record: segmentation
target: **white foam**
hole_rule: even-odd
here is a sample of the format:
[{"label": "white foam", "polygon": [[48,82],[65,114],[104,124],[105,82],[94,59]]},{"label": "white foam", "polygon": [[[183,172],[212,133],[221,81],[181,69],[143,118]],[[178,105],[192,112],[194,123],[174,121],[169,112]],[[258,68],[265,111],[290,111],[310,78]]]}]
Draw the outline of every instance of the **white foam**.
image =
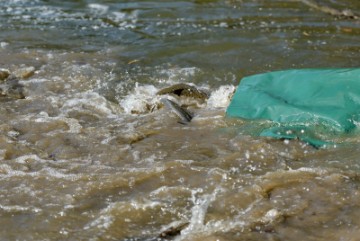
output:
[{"label": "white foam", "polygon": [[59,117],[58,119],[63,121],[67,124],[69,128],[68,132],[71,133],[80,133],[82,129],[82,127],[78,120],[74,119],[75,118],[71,118]]},{"label": "white foam", "polygon": [[74,97],[69,99],[65,101],[61,109],[62,113],[66,116],[69,112],[76,110],[82,112],[86,111],[90,112],[95,115],[97,115],[101,117],[105,116],[110,117],[115,117],[114,110],[115,109],[108,100],[104,97],[95,92],[90,91],[86,91],[86,92],[79,93],[74,96]]},{"label": "white foam", "polygon": [[15,162],[23,164],[26,164],[26,160],[30,159],[34,160],[38,162],[42,162],[43,163],[47,161],[43,159],[42,159],[36,155],[35,154],[32,154],[28,155],[24,155],[16,158],[15,161]]},{"label": "white foam", "polygon": [[9,44],[10,43],[4,42],[0,42],[0,47],[3,49],[5,49]]},{"label": "white foam", "polygon": [[102,4],[94,3],[90,3],[92,4],[88,4],[88,7],[96,13],[99,14],[104,14],[108,12],[109,6]]},{"label": "white foam", "polygon": [[30,207],[15,205],[1,205],[0,203],[0,210],[2,210],[6,212],[29,212],[38,213],[42,211],[42,209],[34,207]]},{"label": "white foam", "polygon": [[170,84],[174,84],[180,82],[188,82],[190,78],[200,71],[198,68],[194,67],[189,67],[185,68],[179,68],[163,69],[159,71],[159,74],[166,75],[167,77],[167,79],[160,79],[159,81],[161,84],[161,82]]},{"label": "white foam", "polygon": [[206,228],[206,226],[204,222],[208,207],[214,200],[215,202],[216,197],[220,190],[221,189],[215,189],[213,193],[209,194],[205,194],[198,197],[195,196],[198,195],[196,194],[204,192],[203,191],[200,187],[200,189],[192,190],[192,200],[194,204],[194,205],[191,210],[191,214],[192,214],[188,227],[181,231],[181,237],[182,239],[189,235],[200,232],[204,232]]},{"label": "white foam", "polygon": [[46,167],[39,171],[38,173],[41,173],[43,176],[45,173],[45,176],[51,177],[59,179],[63,179],[67,180],[74,181],[78,180],[82,178],[81,175],[75,174],[67,174],[60,172],[57,170],[53,168]]},{"label": "white foam", "polygon": [[294,170],[289,170],[289,172],[305,172],[318,174],[323,175],[329,173],[324,169],[319,168],[303,167],[298,168],[300,169]]},{"label": "white foam", "polygon": [[40,83],[51,82],[55,82],[56,80],[41,78],[32,78],[34,79],[29,79],[21,81],[19,82],[22,84],[26,85],[26,86],[30,84],[31,83],[35,83],[39,84]]},{"label": "white foam", "polygon": [[96,227],[96,228],[100,229],[100,230],[109,228],[112,224],[114,221],[114,217],[110,215],[102,215],[90,223],[84,226],[83,230],[88,230],[88,229]]},{"label": "white foam", "polygon": [[128,15],[126,13],[122,12],[112,12],[113,17],[114,15],[114,20],[117,22],[119,22],[127,20]]},{"label": "white foam", "polygon": [[155,197],[155,198],[159,195],[163,194],[164,193],[171,193],[173,191],[179,192],[180,190],[183,191],[189,191],[190,193],[190,189],[186,187],[182,186],[172,187],[174,186],[162,186],[158,188],[151,192],[149,196],[153,198]]},{"label": "white foam", "polygon": [[235,86],[231,85],[223,85],[225,86],[221,86],[216,90],[212,92],[207,102],[207,106],[210,108],[226,108],[229,104],[232,96],[235,90]]},{"label": "white foam", "polygon": [[[158,202],[154,202],[149,200],[145,200],[144,202],[133,201],[129,202],[120,202],[110,203],[107,207],[102,210],[101,211],[98,217],[93,221],[84,226],[83,230],[87,230],[92,228],[96,228],[100,230],[105,230],[111,227],[111,226],[115,221],[114,212],[116,216],[116,211],[119,210],[127,210],[131,209],[140,210],[145,210],[149,208],[154,208],[161,204]],[[118,218],[124,218],[125,222],[129,222],[131,220],[126,220],[132,217],[115,217]]]},{"label": "white foam", "polygon": [[133,91],[123,99],[121,100],[120,101],[120,105],[123,109],[125,113],[130,114],[141,114],[148,113],[157,108],[160,102],[160,98],[156,94],[158,90],[157,88],[152,85],[147,85],[141,86],[137,84],[136,85]]},{"label": "white foam", "polygon": [[122,29],[132,29],[136,27],[135,23],[136,24],[138,20],[138,11],[136,10],[130,13],[118,12],[116,11],[111,13],[109,16],[112,20],[118,23],[119,23],[119,28]]},{"label": "white foam", "polygon": [[278,210],[274,209],[270,209],[262,218],[262,221],[266,223],[270,223],[272,222],[281,216],[281,214]]},{"label": "white foam", "polygon": [[37,116],[37,118],[33,120],[38,123],[46,123],[54,121],[60,121],[64,122],[68,125],[69,129],[67,132],[72,133],[80,133],[80,132],[82,129],[82,127],[78,120],[73,118],[68,118],[63,116],[55,117],[49,117],[48,113],[44,112],[40,112]]},{"label": "white foam", "polygon": [[[67,180],[74,181],[78,180],[82,178],[82,176],[77,174],[67,174],[60,172],[57,170],[53,168],[46,167],[38,171],[33,171],[35,172],[16,170],[14,169],[10,166],[6,164],[2,164],[1,166],[0,164],[0,175],[2,178],[21,177],[34,177],[45,176],[49,178],[51,177],[57,179],[62,179]],[[25,163],[26,160],[30,158],[35,161],[43,163],[48,161],[40,158],[35,155],[26,155],[16,158],[16,162],[21,163]]]}]

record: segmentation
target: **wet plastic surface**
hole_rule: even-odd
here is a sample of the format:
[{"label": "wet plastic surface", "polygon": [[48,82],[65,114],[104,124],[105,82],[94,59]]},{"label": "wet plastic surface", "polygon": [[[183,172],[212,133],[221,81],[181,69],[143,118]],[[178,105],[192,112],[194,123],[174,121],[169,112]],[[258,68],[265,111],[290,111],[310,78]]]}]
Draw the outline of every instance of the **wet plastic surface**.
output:
[{"label": "wet plastic surface", "polygon": [[317,146],[321,146],[332,141],[332,136],[334,135],[350,133],[355,129],[360,117],[360,68],[345,68],[343,69],[304,69],[279,71],[255,75],[243,78],[240,83],[227,110],[227,116],[255,120],[269,120],[273,122],[271,126],[265,128],[258,134],[262,136],[269,136],[277,138],[298,138],[309,143]]}]

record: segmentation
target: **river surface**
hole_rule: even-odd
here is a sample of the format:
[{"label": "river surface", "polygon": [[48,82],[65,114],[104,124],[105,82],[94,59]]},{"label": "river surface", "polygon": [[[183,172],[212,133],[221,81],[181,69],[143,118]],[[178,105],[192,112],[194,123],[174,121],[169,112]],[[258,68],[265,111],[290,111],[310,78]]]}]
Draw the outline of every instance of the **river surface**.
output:
[{"label": "river surface", "polygon": [[[323,149],[316,149],[301,142],[257,137],[248,134],[255,125],[243,120],[230,120],[225,117],[225,111],[234,90],[243,76],[282,69],[320,67],[360,67],[360,19],[331,13],[323,9],[350,10],[359,17],[360,4],[358,0],[321,0],[316,3],[329,8],[319,8],[309,5],[309,1],[279,0],[187,0],[179,1],[157,0],[152,1],[78,0],[0,0],[0,67],[16,74],[26,98],[0,97],[0,240],[185,240],[329,240],[354,241],[360,238],[360,137],[352,136],[346,144]],[[186,125],[178,123],[178,117],[161,106],[157,91],[177,83],[188,83],[209,92],[209,99],[203,102],[189,98],[179,100],[195,114],[193,121]]]}]

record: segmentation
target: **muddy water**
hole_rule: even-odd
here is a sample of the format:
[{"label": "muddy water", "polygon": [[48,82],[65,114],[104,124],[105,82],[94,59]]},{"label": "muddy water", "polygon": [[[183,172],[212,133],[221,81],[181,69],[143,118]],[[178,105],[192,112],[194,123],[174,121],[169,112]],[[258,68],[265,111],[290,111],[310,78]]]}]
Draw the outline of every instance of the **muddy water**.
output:
[{"label": "muddy water", "polygon": [[[346,144],[318,150],[303,143],[249,136],[260,124],[224,118],[224,113],[230,97],[239,80],[246,75],[280,69],[315,67],[360,67],[360,19],[337,16],[299,1],[110,1],[41,1],[10,0],[0,2],[0,67],[16,74],[26,99],[0,95],[0,240],[358,240],[360,233],[360,176],[360,148],[358,135],[339,139]],[[156,92],[163,87],[182,82],[191,83],[210,93],[210,98],[204,102],[188,98],[180,100],[196,115],[189,125],[179,124],[176,116],[163,108]],[[321,0],[316,3],[340,11],[350,8],[357,17],[360,13],[359,0],[331,1]],[[25,75],[31,66],[35,73]]]}]

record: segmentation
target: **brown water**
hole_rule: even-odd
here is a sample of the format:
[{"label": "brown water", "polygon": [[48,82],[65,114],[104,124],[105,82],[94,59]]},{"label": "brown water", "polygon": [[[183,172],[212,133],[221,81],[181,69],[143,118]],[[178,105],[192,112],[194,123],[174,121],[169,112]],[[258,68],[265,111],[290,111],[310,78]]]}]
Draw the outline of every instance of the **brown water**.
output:
[{"label": "brown water", "polygon": [[[335,16],[310,7],[299,1],[274,0],[212,1],[79,1],[12,0],[0,2],[0,66],[17,75],[23,88],[25,99],[0,95],[0,240],[359,240],[360,234],[360,151],[360,136],[339,137],[345,144],[323,149],[317,149],[300,142],[249,136],[249,129],[260,128],[257,124],[225,118],[224,114],[232,92],[242,77],[251,74],[281,69],[313,67],[360,67],[360,19]],[[159,89],[180,82],[191,83],[210,92],[210,99],[204,103],[198,103],[190,98],[183,100],[196,115],[189,125],[179,124],[176,116],[160,107],[160,97],[155,94]],[[324,0],[317,3],[339,10],[350,9],[358,16],[360,9],[359,0],[336,1]],[[31,66],[35,71],[32,76],[20,76]]]}]

